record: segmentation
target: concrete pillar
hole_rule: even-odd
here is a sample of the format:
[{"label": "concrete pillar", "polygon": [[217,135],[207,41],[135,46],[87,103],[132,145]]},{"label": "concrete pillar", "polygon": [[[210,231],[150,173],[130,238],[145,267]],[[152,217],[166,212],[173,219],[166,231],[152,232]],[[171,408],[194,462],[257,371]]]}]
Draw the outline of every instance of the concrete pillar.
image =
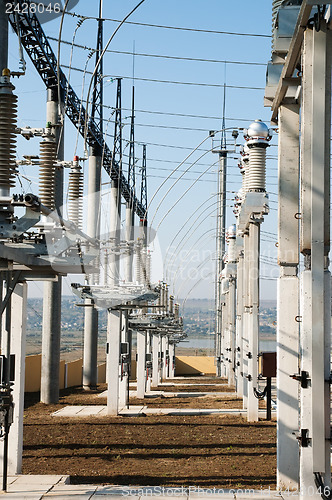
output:
[{"label": "concrete pillar", "polygon": [[[84,340],[83,363],[83,388],[86,390],[95,389],[97,385],[97,363],[98,341],[98,311],[94,308],[92,299],[85,299],[86,306],[84,310]],[[101,156],[92,148],[90,148],[89,163],[88,190],[87,234],[93,238],[98,238],[100,231],[100,199],[101,177]],[[88,276],[88,285],[99,284],[99,273]],[[96,260],[96,266],[99,266],[99,255]]]},{"label": "concrete pillar", "polygon": [[302,375],[306,375],[306,382],[302,382],[300,388],[300,423],[301,435],[307,438],[300,441],[300,499],[306,499],[312,496],[312,491],[317,492],[314,473],[321,477],[325,486],[329,487],[331,483],[330,442],[330,388],[329,384],[331,328],[330,319],[330,274],[328,270],[328,258],[330,246],[330,147],[331,109],[331,32],[327,29],[325,21],[321,21],[320,31],[306,29],[304,36],[303,59],[303,102],[301,115],[302,125],[306,132],[302,139],[302,169],[307,174],[303,178],[309,188],[308,196],[302,196],[301,243],[301,251],[304,255],[305,269],[302,273],[301,296],[302,314],[301,331],[301,359],[300,368]]},{"label": "concrete pillar", "polygon": [[299,484],[299,447],[297,438],[299,417],[299,383],[289,376],[298,373],[299,359],[299,282],[298,278],[299,248],[299,220],[297,215],[300,211],[299,206],[299,105],[284,105],[279,108],[279,140],[278,177],[279,193],[278,216],[278,262],[280,266],[280,275],[278,283],[277,309],[278,313],[277,322],[277,490],[298,490]]},{"label": "concrete pillar", "polygon": [[153,387],[157,387],[159,385],[160,381],[160,352],[161,348],[160,343],[161,345],[160,335],[158,334],[154,334],[152,340],[152,361],[153,365],[152,370],[152,385]]},{"label": "concrete pillar", "polygon": [[[119,368],[120,372],[119,377],[119,408],[122,409],[128,406],[129,402],[128,393],[128,365],[125,357],[122,352],[121,355],[120,364]],[[128,343],[128,310],[121,311],[121,322],[120,341],[122,345]]]},{"label": "concrete pillar", "polygon": [[175,344],[173,343],[169,345],[169,349],[170,365],[170,369],[169,376],[170,378],[174,378],[175,374]]},{"label": "concrete pillar", "polygon": [[245,233],[243,237],[244,239],[244,261],[243,284],[243,330],[242,328],[243,335],[242,342],[243,348],[242,355],[243,377],[243,409],[247,409],[248,403],[248,356],[250,351],[249,348],[249,315],[250,311],[249,300],[249,233]]},{"label": "concrete pillar", "polygon": [[145,395],[146,385],[146,367],[145,369],[146,363],[146,331],[137,331],[137,398],[143,399]]},{"label": "concrete pillar", "polygon": [[166,352],[168,349],[168,340],[167,336],[163,335],[161,338],[161,355],[162,359],[161,376],[161,381],[163,382],[166,380],[167,376],[167,365]]},{"label": "concrete pillar", "polygon": [[[42,361],[41,384],[41,402],[48,404],[53,404],[58,402],[59,398],[59,375],[60,353],[61,325],[61,307],[62,277],[58,276],[58,282],[44,282],[43,311],[42,342]],[[47,90],[47,106],[46,121],[54,125],[58,125],[59,121],[59,111],[58,94],[57,89],[53,88]],[[63,169],[56,169],[56,188],[55,205],[57,209],[61,209],[63,205]],[[59,128],[54,127],[54,131],[60,144],[58,150],[58,160],[64,160],[64,132],[63,127]],[[60,137],[60,129],[63,130]]]},{"label": "concrete pillar", "polygon": [[231,386],[235,386],[235,332],[236,310],[236,281],[235,277],[231,277],[229,281],[229,293],[228,291],[229,299],[229,315],[228,319],[229,331],[229,345],[228,358],[230,359],[228,371],[228,384]]},{"label": "concrete pillar", "polygon": [[[150,392],[151,391],[152,377],[152,362],[149,361],[149,363],[146,367],[146,393]],[[151,356],[152,359],[152,336],[149,331],[147,331],[146,336],[146,354]]]},{"label": "concrete pillar", "polygon": [[253,422],[258,421],[258,400],[255,396],[254,389],[257,388],[258,378],[258,351],[259,329],[259,260],[260,226],[260,222],[251,222],[249,229],[249,303],[250,310],[248,318],[249,320],[249,330],[248,334],[249,340],[248,367],[248,410],[247,417],[249,422]]},{"label": "concrete pillar", "polygon": [[[24,393],[25,381],[25,365],[26,343],[27,294],[27,285],[25,282],[17,284],[11,298],[11,325],[10,329],[11,335],[11,342],[10,352],[15,355],[15,379],[12,393],[14,406],[13,423],[10,428],[9,434],[8,453],[8,471],[9,475],[22,474],[23,434]],[[3,441],[1,441],[0,466],[0,471],[2,471],[3,449]],[[2,337],[2,352],[5,353],[7,344],[5,336]]]},{"label": "concrete pillar", "polygon": [[122,313],[118,310],[108,310],[107,348],[106,361],[107,379],[108,383],[107,390],[107,411],[108,415],[117,415],[119,410],[119,381],[120,347],[120,337]]},{"label": "concrete pillar", "polygon": [[239,257],[237,267],[237,286],[236,309],[236,331],[235,354],[235,365],[236,385],[237,397],[241,398],[243,395],[243,357],[242,359],[243,351],[242,341],[243,315],[243,253],[241,250]]}]

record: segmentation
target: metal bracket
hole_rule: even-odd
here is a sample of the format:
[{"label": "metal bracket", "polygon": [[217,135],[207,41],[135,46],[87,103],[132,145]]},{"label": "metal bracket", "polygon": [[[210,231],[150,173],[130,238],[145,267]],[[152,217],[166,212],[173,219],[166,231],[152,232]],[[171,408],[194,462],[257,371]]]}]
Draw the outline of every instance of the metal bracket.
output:
[{"label": "metal bracket", "polygon": [[18,271],[14,272],[14,276],[11,278],[9,275],[9,279],[6,281],[10,283],[7,289],[7,292],[5,297],[1,304],[0,309],[0,317],[1,317],[8,304],[10,297],[11,297],[16,285],[18,282],[21,275],[21,271]]},{"label": "metal bracket", "polygon": [[301,371],[300,374],[298,374],[290,375],[291,378],[300,382],[301,386],[301,388],[308,388],[310,379],[309,377],[309,373],[306,371]]},{"label": "metal bracket", "polygon": [[247,359],[252,359],[252,354],[253,353],[250,352],[246,353],[246,356],[249,358]]},{"label": "metal bracket", "polygon": [[309,429],[301,429],[300,432],[300,436],[299,434],[296,438],[299,442],[300,446],[304,448],[304,447],[308,447],[311,442],[311,438],[309,438]]}]

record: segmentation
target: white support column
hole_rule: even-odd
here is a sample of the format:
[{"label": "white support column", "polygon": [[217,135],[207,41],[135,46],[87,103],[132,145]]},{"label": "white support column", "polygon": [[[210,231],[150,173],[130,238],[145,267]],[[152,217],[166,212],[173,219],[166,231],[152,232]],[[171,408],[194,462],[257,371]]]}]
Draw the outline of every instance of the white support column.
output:
[{"label": "white support column", "polygon": [[243,320],[243,272],[244,264],[243,253],[242,250],[239,254],[237,269],[237,288],[236,311],[236,327],[235,358],[236,389],[238,398],[242,398],[243,394],[243,358],[242,360],[243,352],[242,338]]},{"label": "white support column", "polygon": [[[83,388],[86,390],[95,389],[97,385],[97,363],[98,341],[98,312],[94,306],[92,299],[85,299],[86,306],[84,310],[84,340],[83,363]],[[94,148],[90,148],[89,160],[88,191],[87,235],[93,238],[99,238],[100,228],[100,199],[101,177],[101,156],[97,154]],[[88,284],[93,285],[99,283],[99,273],[88,276]],[[99,261],[100,257],[98,256],[95,263],[99,268]]]},{"label": "white support column", "polygon": [[[302,224],[310,220],[310,238],[308,247],[304,248],[305,238],[301,240],[301,250],[305,255],[305,270],[302,274],[302,304],[301,343],[301,373],[307,376],[307,383],[302,382],[300,391],[301,399],[301,435],[309,439],[302,439],[300,449],[300,499],[309,498],[311,489],[316,490],[314,473],[320,474],[326,486],[330,485],[331,478],[330,451],[330,390],[328,376],[330,372],[330,338],[331,334],[330,315],[330,297],[326,297],[330,291],[328,265],[328,256],[330,248],[330,184],[329,180],[330,166],[331,89],[331,32],[327,30],[325,22],[321,20],[321,28],[319,32],[307,29],[304,35],[303,63],[304,82],[302,122],[307,132],[303,140],[303,160],[302,167],[307,173],[306,180],[310,182],[309,196],[302,200],[304,218]],[[305,236],[309,235],[305,225],[303,231]],[[308,112],[311,108],[311,117]]]},{"label": "white support column", "polygon": [[235,332],[236,310],[236,281],[235,277],[231,277],[229,281],[229,323],[229,345],[228,358],[230,359],[228,375],[228,384],[231,386],[235,386]]},{"label": "white support column", "polygon": [[169,355],[170,363],[169,378],[174,378],[175,374],[175,344],[171,343],[173,344],[169,344]]},{"label": "white support column", "polygon": [[243,409],[247,409],[248,403],[248,365],[249,343],[249,288],[248,290],[249,282],[249,233],[245,233],[243,237],[244,239],[244,261],[243,284],[243,326],[242,331],[243,335],[242,342],[243,347],[242,352],[243,382]]},{"label": "white support column", "polygon": [[[120,359],[119,370],[119,408],[122,409],[128,406],[128,376],[127,363],[124,362],[123,359]],[[120,339],[121,343],[126,343],[128,340],[127,330],[128,328],[128,312],[129,311],[125,310],[121,312],[122,317],[121,318],[121,324]],[[121,347],[120,352],[121,354]]]},{"label": "white support column", "polygon": [[143,399],[145,394],[146,388],[146,331],[137,331],[137,398]]},{"label": "white support column", "polygon": [[260,222],[251,222],[249,230],[249,303],[250,308],[249,319],[249,330],[248,334],[249,340],[248,367],[248,412],[247,417],[249,422],[253,422],[258,421],[258,400],[255,396],[254,389],[257,388],[258,378],[258,348],[259,326],[259,253],[260,231]]},{"label": "white support column", "polygon": [[[41,391],[40,395],[42,403],[49,404],[57,403],[59,399],[59,376],[60,354],[61,330],[61,307],[62,285],[62,277],[58,276],[58,282],[44,282],[43,309],[42,336],[42,358],[41,381]],[[60,140],[57,159],[60,161],[64,159],[64,138],[65,136],[63,126],[61,129],[62,133],[60,138],[59,115],[58,89],[52,88],[47,90],[47,100],[46,121],[51,123],[53,131]],[[57,209],[62,209],[63,203],[63,168],[56,169],[56,188],[55,205]]]},{"label": "white support column", "polygon": [[278,223],[278,262],[280,266],[280,276],[278,280],[278,286],[277,309],[278,313],[277,324],[277,490],[297,490],[299,486],[299,446],[296,437],[298,432],[299,414],[299,383],[290,376],[298,373],[299,359],[299,284],[297,275],[299,259],[299,222],[298,218],[299,208],[299,105],[284,105],[279,108],[279,145],[278,182],[279,186]]},{"label": "white support column", "polygon": [[160,345],[160,335],[154,334],[152,338],[152,364],[153,362],[152,371],[152,385],[153,387],[157,387],[159,385],[160,379],[159,361]]},{"label": "white support column", "polygon": [[161,379],[163,383],[166,380],[167,376],[167,369],[166,350],[168,349],[167,344],[167,336],[163,335],[161,338],[161,352],[162,360]]},{"label": "white support column", "polygon": [[[152,365],[150,361],[149,362],[149,363],[146,367],[146,392],[150,392],[151,390],[151,381],[152,383],[151,371]],[[146,334],[146,354],[150,354],[152,359],[152,341],[151,335],[149,331],[147,331]]]},{"label": "white support column", "polygon": [[[13,423],[10,428],[9,434],[8,453],[8,473],[13,475],[22,473],[23,434],[24,393],[25,379],[26,330],[27,306],[27,283],[19,283],[16,286],[11,299],[11,354],[15,354],[15,379],[12,393],[14,406]],[[2,471],[2,461],[3,453],[1,453],[0,468]],[[4,344],[2,347],[4,353]],[[3,445],[1,444],[1,450]]]},{"label": "white support column", "polygon": [[119,370],[120,348],[121,315],[123,314],[118,310],[109,310],[108,313],[107,347],[107,357],[106,366],[107,372],[106,377],[108,386],[107,387],[107,411],[108,415],[118,415],[119,407]]}]

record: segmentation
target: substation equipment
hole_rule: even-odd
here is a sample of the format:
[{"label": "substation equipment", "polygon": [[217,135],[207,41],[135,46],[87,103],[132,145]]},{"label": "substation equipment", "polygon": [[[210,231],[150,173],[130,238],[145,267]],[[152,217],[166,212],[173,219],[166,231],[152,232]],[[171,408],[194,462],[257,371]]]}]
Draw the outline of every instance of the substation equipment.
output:
[{"label": "substation equipment", "polygon": [[301,499],[308,499],[320,494],[324,498],[330,498],[331,477],[330,372],[331,301],[329,261],[330,245],[330,141],[331,119],[331,53],[332,49],[331,2],[315,0],[291,1],[273,1],[273,14],[272,55],[267,67],[267,84],[265,92],[265,105],[272,108],[272,123],[277,124],[279,132],[278,173],[279,204],[278,211],[278,262],[280,269],[278,285],[277,368],[277,486],[279,490],[299,490]]},{"label": "substation equipment", "polygon": [[242,149],[241,159],[239,164],[242,177],[242,187],[236,197],[234,212],[237,224],[230,226],[227,234],[228,250],[224,257],[225,265],[221,275],[221,310],[222,314],[221,361],[224,366],[224,371],[230,385],[235,385],[238,396],[243,398],[243,407],[247,412],[248,421],[258,421],[258,391],[259,305],[259,290],[260,226],[269,211],[268,195],[266,191],[266,151],[272,136],[272,131],[260,120],[256,120],[244,131],[245,145]]}]

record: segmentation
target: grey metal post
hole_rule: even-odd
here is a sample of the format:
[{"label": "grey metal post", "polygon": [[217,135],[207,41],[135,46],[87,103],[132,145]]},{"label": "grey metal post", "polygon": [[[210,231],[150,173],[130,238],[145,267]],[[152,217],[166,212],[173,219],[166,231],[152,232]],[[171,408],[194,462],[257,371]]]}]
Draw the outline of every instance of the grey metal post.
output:
[{"label": "grey metal post", "polygon": [[243,353],[242,339],[243,317],[243,270],[244,266],[243,257],[243,253],[244,252],[240,251],[238,260],[237,269],[237,285],[236,308],[236,340],[235,344],[236,354],[235,352],[236,385],[237,397],[241,398],[243,395],[243,361],[242,357]]},{"label": "grey metal post", "polygon": [[280,275],[278,283],[277,309],[278,313],[277,324],[277,490],[298,490],[299,484],[299,446],[296,437],[299,419],[299,387],[298,382],[289,376],[298,373],[299,357],[299,282],[298,278],[299,248],[298,242],[299,232],[299,105],[282,105],[279,109],[279,124],[278,177],[279,193],[278,216],[278,261],[280,268]]},{"label": "grey metal post", "polygon": [[226,218],[226,179],[227,157],[227,151],[219,151],[219,158],[218,181],[218,202],[217,225],[217,273],[216,296],[216,332],[215,336],[216,342],[216,374],[219,378],[222,376],[221,360],[222,352],[222,318],[221,295],[221,273],[224,267],[223,257],[225,253],[225,240]]},{"label": "grey metal post", "polygon": [[[110,352],[106,359],[106,363],[108,390],[107,397],[108,401],[107,405],[109,414],[117,414],[119,409],[119,382],[120,360],[120,349],[121,327],[122,313],[118,310],[110,310],[108,316],[108,344]],[[119,282],[119,254],[120,232],[121,201],[118,182],[112,181],[111,189],[110,218],[110,237],[111,245],[107,272],[109,273],[108,280],[109,284],[113,286],[117,286]]]},{"label": "grey metal post", "polygon": [[152,338],[152,360],[153,364],[152,369],[152,386],[157,387],[159,383],[160,379],[159,366],[160,341],[160,335],[158,334],[154,334]]},{"label": "grey metal post", "polygon": [[249,339],[248,366],[248,408],[247,417],[249,422],[258,421],[258,400],[255,396],[254,389],[257,388],[258,376],[258,350],[259,328],[259,260],[260,226],[260,222],[251,222],[249,229],[249,281],[248,285],[249,291],[249,303],[250,311],[248,316],[249,320],[249,331],[248,335]]},{"label": "grey metal post", "polygon": [[6,13],[6,4],[5,0],[1,0],[0,3],[0,61],[0,75],[2,75],[2,70],[8,67],[8,17]]},{"label": "grey metal post", "polygon": [[249,233],[246,232],[243,237],[244,239],[244,261],[243,284],[243,325],[242,334],[243,332],[242,343],[243,348],[242,351],[243,382],[243,409],[247,409],[248,403],[248,365],[249,343],[249,314],[250,310],[249,303]]},{"label": "grey metal post", "polygon": [[[83,388],[86,390],[95,389],[97,385],[97,363],[98,341],[98,312],[94,306],[92,299],[85,299],[86,306],[84,309],[84,341],[83,364]],[[100,230],[100,199],[101,177],[101,156],[92,148],[90,148],[89,161],[88,194],[87,234],[93,238],[98,238]],[[93,274],[88,277],[88,283],[92,285],[99,283],[99,274]],[[99,255],[96,260],[96,265],[99,265]]]},{"label": "grey metal post", "polygon": [[[62,280],[60,275],[57,282],[44,282],[43,311],[42,344],[42,361],[41,384],[41,402],[48,404],[53,404],[58,402],[59,398],[59,376],[60,354],[61,326],[61,302]],[[47,116],[46,121],[54,125],[59,125],[59,111],[58,94],[57,89],[53,88],[47,90]],[[55,204],[57,209],[61,208],[63,204],[63,169],[57,169],[56,174],[56,185]],[[57,138],[60,143],[58,149],[58,160],[64,160],[64,132],[62,127],[61,137],[59,137],[59,128],[53,128]]]},{"label": "grey metal post", "polygon": [[300,423],[301,432],[300,449],[300,499],[309,498],[311,489],[314,493],[318,490],[315,480],[321,478],[325,486],[329,487],[331,483],[330,432],[330,351],[331,345],[330,274],[328,270],[328,257],[330,249],[330,144],[331,110],[331,31],[327,29],[325,21],[321,20],[320,31],[307,29],[304,34],[303,59],[303,101],[301,117],[304,132],[302,139],[302,167],[304,174],[300,179],[308,186],[309,196],[305,196],[304,189],[302,189],[301,251],[305,259],[305,269],[302,273],[301,300],[302,311],[301,334],[301,363],[300,368],[303,380],[300,388],[301,414]]},{"label": "grey metal post", "polygon": [[145,394],[146,384],[146,367],[145,369],[146,363],[146,331],[137,331],[137,398],[143,399]]},{"label": "grey metal post", "polygon": [[108,317],[107,340],[107,360],[106,365],[108,386],[107,389],[107,413],[110,415],[117,415],[119,411],[119,369],[120,347],[120,337],[122,313],[118,310],[108,310]]}]

